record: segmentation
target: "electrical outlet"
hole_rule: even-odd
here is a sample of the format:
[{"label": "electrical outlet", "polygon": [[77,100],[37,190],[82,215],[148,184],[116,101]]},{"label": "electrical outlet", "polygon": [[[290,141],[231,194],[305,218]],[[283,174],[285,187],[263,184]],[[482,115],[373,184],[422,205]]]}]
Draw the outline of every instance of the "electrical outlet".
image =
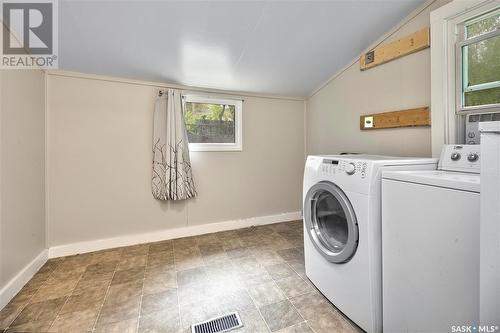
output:
[{"label": "electrical outlet", "polygon": [[365,64],[368,64],[374,62],[375,58],[374,56],[374,52],[373,50],[365,54]]},{"label": "electrical outlet", "polygon": [[373,116],[365,116],[364,119],[364,128],[373,128],[374,124],[373,123]]}]

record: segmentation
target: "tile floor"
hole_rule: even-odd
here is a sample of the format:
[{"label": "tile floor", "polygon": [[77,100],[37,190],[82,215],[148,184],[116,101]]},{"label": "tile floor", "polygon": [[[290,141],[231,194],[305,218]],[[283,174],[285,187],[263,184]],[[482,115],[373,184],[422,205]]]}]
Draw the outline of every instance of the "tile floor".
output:
[{"label": "tile floor", "polygon": [[290,222],[126,247],[49,260],[21,291],[0,313],[0,331],[14,332],[190,332],[191,324],[233,311],[238,311],[244,324],[243,328],[233,331],[242,333],[277,332],[329,332],[362,332],[316,291],[305,275],[304,264],[302,226],[300,221]]}]

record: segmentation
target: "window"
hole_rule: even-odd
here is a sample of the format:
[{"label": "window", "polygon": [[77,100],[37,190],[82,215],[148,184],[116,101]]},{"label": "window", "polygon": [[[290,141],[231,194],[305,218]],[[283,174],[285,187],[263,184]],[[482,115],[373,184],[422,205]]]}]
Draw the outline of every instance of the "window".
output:
[{"label": "window", "polygon": [[238,100],[224,99],[193,95],[184,95],[184,114],[189,143],[190,150],[195,151],[242,151],[242,130],[241,126],[242,114],[242,101]]},{"label": "window", "polygon": [[[430,50],[431,54],[431,121],[432,153],[434,157],[439,157],[443,144],[458,144],[467,142],[465,129],[466,115],[473,113],[490,113],[500,111],[500,99],[495,100],[495,93],[493,89],[500,87],[494,82],[500,81],[498,68],[498,55],[492,55],[494,49],[498,53],[498,45],[491,47],[493,42],[498,43],[498,38],[493,37],[500,35],[500,29],[496,29],[500,7],[498,1],[486,0],[470,0],[466,1],[452,1],[430,12],[432,46]],[[487,53],[484,44],[488,49]]]},{"label": "window", "polygon": [[459,26],[459,40],[457,44],[457,74],[458,81],[457,84],[457,109],[459,113],[462,112],[478,110],[486,111],[500,108],[500,9],[495,11],[485,14],[467,21]]}]

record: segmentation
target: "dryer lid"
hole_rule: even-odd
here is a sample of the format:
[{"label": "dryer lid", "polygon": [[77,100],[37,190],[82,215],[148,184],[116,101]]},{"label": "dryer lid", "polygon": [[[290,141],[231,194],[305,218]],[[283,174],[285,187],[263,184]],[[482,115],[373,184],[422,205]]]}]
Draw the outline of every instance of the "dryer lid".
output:
[{"label": "dryer lid", "polygon": [[436,170],[429,170],[427,171],[384,171],[382,176],[384,180],[393,180],[425,185],[428,185],[446,188],[467,191],[480,193],[480,175],[476,174]]}]

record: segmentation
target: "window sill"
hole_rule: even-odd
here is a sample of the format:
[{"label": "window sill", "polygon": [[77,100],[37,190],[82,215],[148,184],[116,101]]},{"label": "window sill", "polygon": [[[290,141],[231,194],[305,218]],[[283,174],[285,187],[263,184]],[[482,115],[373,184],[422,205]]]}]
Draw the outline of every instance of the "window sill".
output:
[{"label": "window sill", "polygon": [[190,152],[239,152],[243,151],[242,146],[241,144],[232,144],[234,143],[226,144],[221,143],[219,144],[213,144],[195,143],[191,143],[190,142],[189,147]]},{"label": "window sill", "polygon": [[456,113],[457,114],[464,114],[484,112],[496,112],[500,111],[500,104],[490,104],[488,105],[484,105],[470,106],[459,108]]}]

